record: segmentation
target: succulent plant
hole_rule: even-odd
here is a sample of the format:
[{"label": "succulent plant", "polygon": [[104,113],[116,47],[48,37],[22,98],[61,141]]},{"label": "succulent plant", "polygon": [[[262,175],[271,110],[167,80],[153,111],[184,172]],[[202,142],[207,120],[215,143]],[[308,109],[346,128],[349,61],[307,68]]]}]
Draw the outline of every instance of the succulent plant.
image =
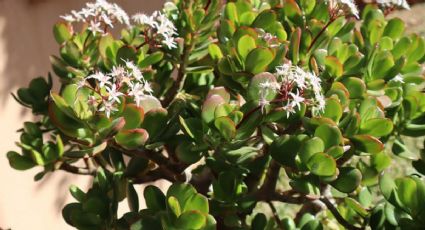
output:
[{"label": "succulent plant", "polygon": [[[405,35],[403,21],[397,18],[387,19],[377,5],[368,5],[359,13],[352,0],[240,0],[224,2],[217,0],[176,0],[165,4],[164,9],[151,15],[139,14],[130,17],[116,4],[99,0],[78,11],[73,11],[52,28],[60,48],[59,55],[50,57],[53,71],[60,81],[59,91],[52,90],[52,79],[35,78],[27,88],[19,89],[14,98],[40,118],[35,122],[25,122],[18,145],[22,152],[9,151],[7,156],[12,167],[21,171],[37,166],[43,169],[34,179],[41,180],[45,174],[60,170],[94,177],[92,186],[86,193],[73,185],[69,190],[77,202],[64,206],[62,213],[67,224],[79,229],[363,229],[422,229],[425,223],[425,155],[418,156],[405,145],[406,136],[417,138],[425,135],[425,103],[424,86],[425,39],[415,34]],[[135,184],[146,184],[162,179],[173,183],[165,194],[157,187],[150,185],[143,192],[147,208],[141,210]],[[126,199],[131,210],[122,216],[117,215],[118,204]],[[269,204],[273,215],[267,215],[260,210],[261,204]],[[278,208],[295,205],[292,211],[278,212]]]}]

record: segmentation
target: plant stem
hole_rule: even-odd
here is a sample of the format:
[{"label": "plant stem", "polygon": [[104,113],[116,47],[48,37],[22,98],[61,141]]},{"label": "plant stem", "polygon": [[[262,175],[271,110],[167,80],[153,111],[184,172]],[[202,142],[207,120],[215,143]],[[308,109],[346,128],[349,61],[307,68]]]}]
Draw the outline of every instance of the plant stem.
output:
[{"label": "plant stem", "polygon": [[95,175],[96,171],[97,170],[92,170],[84,168],[77,167],[64,162],[60,165],[59,169],[73,174],[84,175]]},{"label": "plant stem", "polygon": [[185,181],[186,179],[185,175],[180,173],[176,170],[176,165],[171,164],[171,161],[162,155],[161,153],[148,150],[128,150],[124,149],[119,146],[115,145],[112,145],[112,147],[120,151],[125,155],[142,157],[143,158],[151,161],[155,163],[161,171],[166,179],[174,182],[177,181]]},{"label": "plant stem", "polygon": [[307,52],[309,52],[314,44],[316,43],[318,39],[326,30],[333,21],[335,21],[336,18],[332,17],[331,18],[327,23],[319,32],[315,37],[309,46],[307,50]]},{"label": "plant stem", "polygon": [[274,217],[276,223],[279,227],[279,229],[284,230],[285,230],[285,228],[279,217],[278,212],[277,214],[277,210],[276,208],[272,202],[273,201],[268,201],[267,203],[269,204],[270,208],[272,211],[272,213]]},{"label": "plant stem", "polygon": [[[173,84],[166,94],[162,104],[163,104],[164,107],[167,107],[173,100],[178,92],[181,91],[184,85],[186,74],[187,63],[189,59],[190,53],[192,50],[194,46],[194,42],[190,42],[192,43],[189,45],[185,45],[178,70],[177,77]],[[193,37],[192,40],[194,39]]]},{"label": "plant stem", "polygon": [[361,230],[365,228],[357,227],[351,224],[346,220],[342,216],[337,209],[330,201],[328,198],[324,197],[325,198],[320,198],[320,202],[321,200],[327,207],[331,212],[340,224],[344,227],[349,230]]},{"label": "plant stem", "polygon": [[275,191],[279,174],[280,170],[280,166],[276,161],[272,159],[270,162],[268,171],[267,172],[266,176],[265,181],[261,189],[265,190],[266,191]]}]

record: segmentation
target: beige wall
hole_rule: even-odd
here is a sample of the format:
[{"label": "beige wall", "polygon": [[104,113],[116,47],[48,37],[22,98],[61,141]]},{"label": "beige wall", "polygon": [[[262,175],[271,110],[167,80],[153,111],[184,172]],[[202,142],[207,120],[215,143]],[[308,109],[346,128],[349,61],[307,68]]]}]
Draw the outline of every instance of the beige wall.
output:
[{"label": "beige wall", "polygon": [[[0,0],[0,229],[27,230],[27,229],[42,230],[72,229],[62,220],[60,211],[64,204],[72,201],[67,188],[71,184],[76,184],[85,187],[89,184],[88,178],[81,176],[74,176],[59,172],[44,179],[40,182],[33,182],[33,176],[42,168],[38,168],[23,172],[15,171],[9,167],[6,157],[6,151],[19,149],[13,143],[20,138],[16,130],[21,128],[23,121],[32,119],[31,115],[28,110],[22,109],[10,96],[10,92],[15,92],[18,87],[26,86],[31,79],[41,75],[45,76],[50,69],[49,54],[58,54],[58,48],[51,34],[52,25],[58,20],[58,16],[66,13],[73,9],[79,9],[86,2],[82,0]],[[165,0],[116,0],[127,12],[134,13],[138,11],[149,12],[159,8]]]}]

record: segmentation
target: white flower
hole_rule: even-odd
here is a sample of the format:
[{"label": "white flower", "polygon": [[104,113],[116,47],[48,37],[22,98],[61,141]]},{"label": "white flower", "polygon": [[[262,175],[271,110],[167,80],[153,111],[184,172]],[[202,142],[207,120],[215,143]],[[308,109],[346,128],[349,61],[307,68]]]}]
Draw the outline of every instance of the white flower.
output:
[{"label": "white flower", "polygon": [[270,104],[269,100],[268,100],[262,95],[261,94],[259,101],[259,105],[261,109],[262,112],[265,112],[265,106],[269,105]]},{"label": "white flower", "polygon": [[131,70],[131,74],[135,79],[139,81],[143,81],[143,75],[139,68],[131,61],[125,61],[126,65],[127,68]]},{"label": "white flower", "polygon": [[[163,14],[159,11],[155,11],[152,15],[149,16],[145,14],[139,13],[132,16],[132,20],[139,25],[147,26],[150,31],[151,32],[147,34],[152,34],[152,38],[149,39],[155,39],[159,43],[161,43],[166,46],[170,49],[178,47],[174,40],[174,35],[177,35],[177,30],[172,21],[169,20],[165,14]],[[154,36],[159,35],[161,36]]]},{"label": "white flower", "polygon": [[359,11],[354,1],[355,0],[328,0],[330,3],[331,8],[337,11],[341,11],[345,13],[346,14],[350,14],[356,17],[357,18],[359,18]]},{"label": "white flower", "polygon": [[282,76],[286,75],[289,71],[291,67],[291,65],[289,64],[282,64],[284,65],[278,66],[276,67],[276,71],[277,75],[281,75]]},{"label": "white flower", "polygon": [[301,103],[305,101],[305,97],[304,99],[303,97],[299,95],[299,91],[297,89],[296,94],[291,92],[289,93],[292,98],[291,102],[291,106],[295,108],[296,107],[301,108]]},{"label": "white flower", "polygon": [[116,4],[114,4],[112,13],[119,22],[128,26],[130,26],[130,19],[127,13],[120,7]]},{"label": "white flower", "polygon": [[151,27],[156,27],[157,23],[152,16],[147,16],[146,14],[140,13],[138,13],[132,16],[132,20],[137,24],[143,25],[147,25]]},{"label": "white flower", "polygon": [[81,17],[87,18],[91,16],[95,16],[96,9],[92,8],[82,8],[80,12],[78,13],[81,15],[83,16]]},{"label": "white flower", "polygon": [[320,95],[315,95],[315,101],[316,105],[314,107],[315,112],[316,112],[320,113],[324,111],[325,105],[326,103],[324,98],[323,95],[319,94]]},{"label": "white flower", "polygon": [[102,33],[104,32],[101,27],[101,26],[100,22],[90,21],[90,25],[88,26],[88,30],[92,31],[93,35],[96,35],[97,32]]},{"label": "white flower", "polygon": [[96,72],[96,73],[87,77],[87,79],[91,79],[89,78],[95,79],[99,82],[99,86],[102,87],[106,85],[110,85],[112,83],[108,80],[110,80],[110,77],[106,75],[101,72]]},{"label": "white flower", "polygon": [[393,79],[390,80],[394,82],[404,83],[404,79],[402,75],[401,74],[397,74]]},{"label": "white flower", "polygon": [[128,94],[129,96],[133,96],[137,106],[141,105],[140,104],[140,101],[145,94],[144,91],[145,91],[144,88],[143,84],[137,83],[133,85],[132,85],[131,89]]},{"label": "white flower", "polygon": [[264,82],[259,83],[260,89],[265,90],[271,89],[272,90],[279,90],[280,88],[280,84],[274,81],[270,81],[268,80]]},{"label": "white flower", "polygon": [[89,28],[94,34],[98,32],[101,33],[105,33],[100,28],[102,24],[106,25],[112,28],[114,27],[113,22],[118,22],[125,25],[130,26],[130,21],[128,16],[126,12],[120,7],[116,4],[109,3],[105,0],[98,0],[93,3],[86,3],[86,7],[83,8],[79,11],[72,10],[70,15],[60,16],[64,19],[69,22],[84,22],[89,24]]},{"label": "white flower", "polygon": [[164,45],[168,47],[168,49],[178,48],[177,47],[177,43],[175,42],[174,37],[172,37],[168,36],[167,38],[166,36],[162,42]]},{"label": "white flower", "polygon": [[287,105],[284,107],[289,113],[293,111],[296,107],[301,108],[301,103],[305,103],[307,106],[311,106],[313,113],[319,113],[324,110],[325,102],[324,97],[322,94],[321,81],[313,72],[308,72],[297,66],[293,66],[289,64],[284,64],[284,65],[276,67],[276,76],[281,86],[280,92],[283,96],[286,95]]},{"label": "white flower", "polygon": [[101,111],[105,112],[106,115],[109,119],[111,112],[114,112],[119,110],[114,106],[114,102],[112,101],[103,101],[103,102],[99,110],[97,111],[103,112]]},{"label": "white flower", "polygon": [[74,17],[76,20],[77,21],[81,22],[85,22],[86,21],[84,17],[83,17],[81,13],[74,10],[72,10],[71,13]]},{"label": "white flower", "polygon": [[144,82],[144,84],[142,85],[144,85],[143,89],[146,93],[151,94],[152,94],[153,90],[151,87],[150,83],[148,82]]},{"label": "white flower", "polygon": [[75,17],[69,14],[65,15],[59,17],[63,19],[66,21],[71,23],[77,20],[78,19],[74,18]]},{"label": "white flower", "polygon": [[112,28],[114,27],[112,21],[107,14],[103,12],[102,14],[101,12],[101,17],[103,22],[107,25]]},{"label": "white flower", "polygon": [[343,151],[346,152],[351,149],[351,146],[349,145],[344,145],[343,147]]},{"label": "white flower", "polygon": [[117,88],[115,84],[114,84],[110,87],[107,86],[105,87],[108,93],[108,100],[113,102],[117,102],[120,103],[120,101],[119,97],[123,95],[124,95],[124,94],[118,91],[117,92]]},{"label": "white flower", "polygon": [[127,74],[126,70],[121,66],[115,66],[112,68],[112,72],[108,74],[112,77],[121,77]]},{"label": "white flower", "polygon": [[410,6],[409,3],[405,0],[376,0],[376,3],[381,7],[386,8],[393,7],[397,7],[410,10]]},{"label": "white flower", "polygon": [[295,111],[293,104],[288,102],[286,106],[283,107],[287,113],[287,115],[286,113],[288,119],[290,115],[296,112]]}]

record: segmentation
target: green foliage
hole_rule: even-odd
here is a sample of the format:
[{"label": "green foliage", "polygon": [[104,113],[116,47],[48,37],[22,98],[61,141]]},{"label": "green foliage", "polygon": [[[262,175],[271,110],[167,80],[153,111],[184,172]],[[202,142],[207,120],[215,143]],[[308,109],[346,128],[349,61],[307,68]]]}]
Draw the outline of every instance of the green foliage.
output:
[{"label": "green foliage", "polygon": [[[36,166],[43,169],[34,179],[39,181],[46,174],[59,170],[95,177],[87,193],[74,186],[69,189],[76,202],[65,206],[62,212],[65,222],[78,229],[363,229],[422,229],[425,223],[425,150],[418,154],[406,146],[406,137],[417,138],[425,135],[425,105],[423,65],[425,61],[425,39],[415,34],[405,35],[403,21],[396,18],[387,20],[383,12],[374,5],[365,6],[358,21],[346,10],[348,5],[305,0],[240,0],[224,2],[217,0],[177,0],[166,4],[163,11],[142,19],[135,16],[132,25],[123,26],[119,37],[111,34],[109,24],[102,20],[104,28],[96,30],[86,21],[79,32],[72,22],[58,22],[52,30],[59,47],[59,54],[50,57],[53,71],[60,81],[59,90],[52,90],[52,76],[32,80],[27,88],[20,88],[13,97],[39,117],[36,122],[25,122],[20,132],[21,137],[17,144],[21,151],[10,151],[6,154],[12,168],[25,171]],[[139,203],[140,191],[133,185],[150,183],[161,179],[172,182],[166,193],[151,185],[143,189],[145,209]],[[122,216],[117,215],[118,206],[124,199],[128,202],[130,210]],[[270,204],[273,216],[259,209],[264,204]],[[131,24],[115,15],[113,23]],[[300,206],[297,216],[292,209],[284,203]]]}]

